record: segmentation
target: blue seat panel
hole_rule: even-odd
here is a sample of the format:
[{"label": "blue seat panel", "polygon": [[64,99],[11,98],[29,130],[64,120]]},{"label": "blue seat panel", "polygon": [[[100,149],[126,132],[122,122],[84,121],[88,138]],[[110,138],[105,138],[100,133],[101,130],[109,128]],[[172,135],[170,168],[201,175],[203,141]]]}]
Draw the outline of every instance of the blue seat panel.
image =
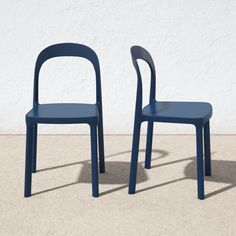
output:
[{"label": "blue seat panel", "polygon": [[209,120],[212,115],[212,108],[211,104],[204,102],[189,102],[167,101],[163,101],[165,102],[160,101],[156,101],[144,107],[142,113],[144,120],[151,120],[160,122],[183,123],[195,124],[204,123]]},{"label": "blue seat panel", "polygon": [[97,122],[99,118],[99,113],[96,105],[91,104],[69,103],[56,103],[54,104],[40,104],[36,106],[30,111],[26,114],[26,120],[30,122],[31,121],[37,123],[49,123],[54,124],[58,123],[59,124],[78,123],[82,123]]}]

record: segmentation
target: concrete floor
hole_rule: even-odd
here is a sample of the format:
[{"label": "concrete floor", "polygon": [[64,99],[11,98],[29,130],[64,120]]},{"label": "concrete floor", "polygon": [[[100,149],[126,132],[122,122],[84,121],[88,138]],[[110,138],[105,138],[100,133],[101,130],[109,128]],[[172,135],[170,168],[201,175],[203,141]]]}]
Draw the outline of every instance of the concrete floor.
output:
[{"label": "concrete floor", "polygon": [[206,198],[203,202],[197,199],[196,184],[195,137],[190,135],[160,135],[154,137],[152,159],[152,169],[148,170],[143,168],[145,141],[145,135],[141,138],[139,162],[137,193],[133,195],[127,195],[127,186],[129,171],[131,140],[131,136],[105,136],[106,174],[100,174],[100,198],[91,198],[90,169],[90,141],[89,136],[39,136],[38,143],[38,172],[33,177],[32,197],[25,199],[23,195],[25,136],[2,136],[0,139],[1,160],[0,167],[0,235],[154,235],[236,235],[236,136],[212,136],[212,177],[205,178],[205,186]]}]

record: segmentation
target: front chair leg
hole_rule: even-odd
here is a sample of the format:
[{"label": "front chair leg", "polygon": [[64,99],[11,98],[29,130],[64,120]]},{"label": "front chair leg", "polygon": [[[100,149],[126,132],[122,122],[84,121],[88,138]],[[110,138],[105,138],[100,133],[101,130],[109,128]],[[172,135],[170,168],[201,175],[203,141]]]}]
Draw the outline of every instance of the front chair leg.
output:
[{"label": "front chair leg", "polygon": [[131,160],[130,172],[129,185],[129,194],[133,194],[135,193],[136,185],[137,171],[138,157],[139,147],[140,133],[141,123],[139,122],[135,122],[134,128],[133,139],[132,149]]},{"label": "front chair leg", "polygon": [[102,117],[101,119],[98,126],[98,135],[99,151],[99,165],[100,173],[105,173],[105,168],[104,151],[104,141],[103,126],[103,122]]},{"label": "front chair leg", "polygon": [[33,126],[28,124],[27,123],[26,140],[26,149],[25,166],[25,180],[24,193],[24,197],[27,197],[31,196],[31,192],[32,178],[32,154],[33,138],[32,140],[33,134]]},{"label": "front chair leg", "polygon": [[145,165],[146,170],[151,168],[151,159],[152,147],[153,131],[153,122],[148,122],[147,136],[146,147]]},{"label": "front chair leg", "polygon": [[203,139],[202,126],[197,126],[196,129],[196,137],[197,155],[197,173],[198,191],[198,198],[202,200],[204,199],[204,181],[203,164]]},{"label": "front chair leg", "polygon": [[209,120],[204,126],[204,145],[205,161],[205,175],[207,176],[211,176],[211,159],[210,142],[210,127]]},{"label": "front chair leg", "polygon": [[33,141],[31,142],[33,142],[32,147],[32,172],[35,173],[36,171],[37,155],[37,125],[36,123],[33,127],[33,138],[32,136]]},{"label": "front chair leg", "polygon": [[97,150],[97,126],[95,125],[90,125],[91,135],[91,151],[92,167],[92,171],[91,169],[92,175],[92,195],[93,197],[97,197],[99,196],[98,181],[98,167]]}]

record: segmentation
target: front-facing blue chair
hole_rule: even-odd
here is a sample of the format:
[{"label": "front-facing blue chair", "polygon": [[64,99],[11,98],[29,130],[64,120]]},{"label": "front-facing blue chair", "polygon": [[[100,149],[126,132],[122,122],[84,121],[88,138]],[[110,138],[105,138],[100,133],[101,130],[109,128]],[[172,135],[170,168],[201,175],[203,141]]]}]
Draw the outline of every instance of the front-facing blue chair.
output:
[{"label": "front-facing blue chair", "polygon": [[[100,68],[98,58],[95,52],[90,48],[84,45],[71,43],[64,43],[50,46],[43,50],[38,56],[35,67],[34,81],[33,107],[26,115],[26,124],[27,128],[26,139],[26,150],[25,173],[25,181],[24,196],[27,197],[31,196],[32,172],[36,172],[37,134],[37,126],[39,123],[46,124],[74,124],[85,123],[90,126],[91,136],[92,172],[92,194],[95,198],[99,196],[98,183],[98,171],[97,148],[97,129],[98,131],[99,153],[99,165],[101,174],[105,172],[104,153],[103,127],[102,106],[101,82],[100,79]],[[39,104],[38,94],[39,74],[41,67],[45,61],[51,58],[58,57],[64,57],[66,56],[81,57],[90,61],[94,67],[96,78],[96,104],[61,103],[47,104]]]},{"label": "front-facing blue chair", "polygon": [[[212,107],[209,103],[201,102],[186,102],[156,101],[155,91],[156,81],[155,67],[151,56],[144,48],[137,46],[133,46],[131,49],[132,61],[137,74],[138,81],[137,86],[135,116],[133,138],[131,161],[129,185],[129,193],[131,194],[135,193],[136,186],[137,168],[139,145],[141,122],[147,121],[148,123],[146,149],[145,168],[149,169],[151,166],[152,138],[153,134],[153,123],[156,122],[181,123],[194,125],[196,129],[197,164],[198,199],[204,199],[204,184],[203,161],[203,128],[204,130],[204,140],[205,162],[205,175],[210,177],[211,173],[210,139],[209,120],[212,115]],[[148,105],[143,108],[142,105],[142,80],[140,70],[137,61],[138,59],[142,59],[149,65],[151,72],[150,101]]]}]

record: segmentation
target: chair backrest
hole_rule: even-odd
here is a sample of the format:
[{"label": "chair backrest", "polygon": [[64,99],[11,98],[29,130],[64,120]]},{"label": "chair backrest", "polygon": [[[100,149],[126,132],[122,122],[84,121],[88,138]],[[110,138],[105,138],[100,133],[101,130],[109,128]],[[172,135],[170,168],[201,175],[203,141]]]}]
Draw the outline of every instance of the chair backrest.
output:
[{"label": "chair backrest", "polygon": [[42,66],[44,62],[51,58],[58,57],[70,56],[86,58],[87,59],[92,63],[95,71],[96,79],[96,100],[97,104],[102,104],[101,85],[100,72],[100,68],[98,58],[95,52],[90,48],[84,45],[72,43],[61,43],[63,44],[58,44],[52,45],[44,49],[39,55],[36,62],[34,76],[34,87],[33,104],[34,106],[38,104],[38,100],[39,88],[38,86],[39,82],[39,73]]},{"label": "chair backrest", "polygon": [[150,96],[149,103],[152,103],[150,102],[155,101],[156,87],[156,76],[154,63],[151,56],[147,50],[139,46],[135,46],[131,47],[131,52],[133,64],[135,68],[137,75],[138,82],[137,85],[136,104],[136,112],[142,112],[142,78],[137,60],[140,59],[144,60],[149,66],[151,71],[151,75],[150,92]]}]

